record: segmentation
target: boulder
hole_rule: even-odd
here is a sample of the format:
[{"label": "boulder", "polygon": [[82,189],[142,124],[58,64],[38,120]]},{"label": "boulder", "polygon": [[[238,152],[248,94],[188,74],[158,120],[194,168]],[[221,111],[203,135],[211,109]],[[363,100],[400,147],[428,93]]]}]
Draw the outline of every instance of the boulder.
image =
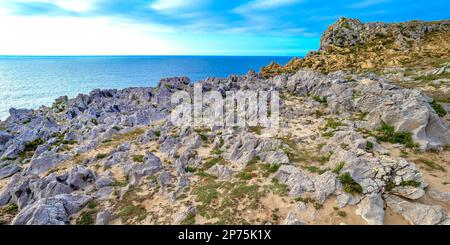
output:
[{"label": "boulder", "polygon": [[399,197],[392,195],[386,195],[385,198],[387,206],[395,212],[400,214],[412,225],[435,225],[440,223],[445,220],[447,215],[445,210],[441,207],[436,205],[432,206],[427,205],[419,203],[415,203],[407,201]]},{"label": "boulder", "polygon": [[363,219],[370,225],[383,225],[384,223],[384,202],[381,196],[381,194],[377,194],[373,193],[372,194],[365,196],[359,204],[357,211],[356,209],[356,214],[362,216]]}]

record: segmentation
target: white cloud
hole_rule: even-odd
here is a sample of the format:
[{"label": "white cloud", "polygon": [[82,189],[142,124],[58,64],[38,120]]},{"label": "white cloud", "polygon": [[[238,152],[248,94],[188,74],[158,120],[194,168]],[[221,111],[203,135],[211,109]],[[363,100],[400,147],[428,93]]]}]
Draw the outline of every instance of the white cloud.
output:
[{"label": "white cloud", "polygon": [[247,12],[260,10],[264,10],[281,7],[292,5],[298,3],[306,1],[304,0],[254,0],[250,2],[242,5],[236,8],[234,11],[238,13],[243,13]]},{"label": "white cloud", "polygon": [[53,4],[63,9],[71,11],[80,12],[84,12],[92,10],[97,0],[11,0],[10,3],[42,3]]},{"label": "white cloud", "polygon": [[159,11],[170,11],[179,9],[195,7],[203,3],[202,2],[201,0],[156,0],[150,4],[150,8]]},{"label": "white cloud", "polygon": [[357,9],[366,8],[374,5],[379,4],[390,1],[388,0],[365,0],[358,2],[349,6],[352,8]]},{"label": "white cloud", "polygon": [[39,16],[26,17],[20,16],[16,16],[0,15],[0,54],[3,55],[111,55],[156,54],[175,54],[179,52],[177,45],[162,35],[161,32],[170,31],[162,27],[149,24],[143,25],[126,22],[121,19],[115,19],[103,17],[93,18],[61,17],[55,17],[51,18]]}]

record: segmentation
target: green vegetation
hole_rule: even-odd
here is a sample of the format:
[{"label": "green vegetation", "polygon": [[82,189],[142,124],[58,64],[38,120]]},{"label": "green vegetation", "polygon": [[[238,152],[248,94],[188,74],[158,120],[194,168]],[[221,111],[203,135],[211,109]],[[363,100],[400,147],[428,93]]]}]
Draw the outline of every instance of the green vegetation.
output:
[{"label": "green vegetation", "polygon": [[99,205],[93,200],[92,200],[87,203],[87,207],[90,209],[94,209]]},{"label": "green vegetation", "polygon": [[447,115],[447,111],[443,108],[441,104],[440,104],[434,100],[430,103],[431,108],[432,107],[439,117],[445,117]]},{"label": "green vegetation", "polygon": [[13,204],[10,204],[5,208],[4,213],[15,216],[18,212],[18,206],[16,204],[12,203]]},{"label": "green vegetation", "polygon": [[197,169],[193,167],[188,166],[186,167],[185,168],[185,172],[188,173],[194,173],[198,170]]},{"label": "green vegetation", "polygon": [[200,202],[204,205],[209,205],[212,201],[213,200],[219,197],[219,193],[217,190],[219,186],[218,184],[214,183],[210,183],[199,187],[192,191],[192,194],[196,196],[196,201]]},{"label": "green vegetation", "polygon": [[281,165],[279,164],[265,164],[261,165],[261,167],[265,173],[269,174],[277,172]]},{"label": "green vegetation", "polygon": [[95,125],[98,125],[98,123],[97,119],[93,118],[92,120],[91,118],[91,122]]},{"label": "green vegetation", "polygon": [[327,128],[336,129],[339,127],[344,126],[349,126],[346,124],[341,122],[336,120],[337,119],[331,118],[327,118],[325,119],[326,123],[325,127]]},{"label": "green vegetation", "polygon": [[296,200],[294,201],[298,202],[302,202],[306,204],[307,203],[313,203],[315,202],[312,198],[308,197],[304,198],[302,197],[298,197],[294,199]]},{"label": "green vegetation", "polygon": [[339,175],[341,171],[344,167],[346,163],[345,162],[341,162],[333,169],[333,173],[337,174]]},{"label": "green vegetation", "polygon": [[121,209],[120,213],[119,211],[119,216],[120,216],[123,222],[125,222],[131,219],[136,217],[138,221],[145,219],[147,212],[145,208],[141,205],[137,205],[137,206],[130,204]]},{"label": "green vegetation", "polygon": [[268,186],[268,189],[272,191],[274,193],[280,196],[286,196],[288,192],[288,186],[285,184],[279,183],[278,179],[274,178],[272,180],[272,184]]},{"label": "green vegetation", "polygon": [[227,162],[222,158],[224,157],[215,157],[217,158],[213,158],[206,161],[204,165],[204,169],[208,169],[213,166],[217,164],[224,164]]},{"label": "green vegetation", "polygon": [[249,131],[254,133],[258,135],[261,135],[262,134],[262,130],[266,129],[264,128],[266,127],[258,126],[250,126],[249,129]]},{"label": "green vegetation", "polygon": [[260,193],[258,191],[259,186],[253,185],[239,184],[230,192],[230,196],[233,198],[239,198],[249,197],[253,199],[259,198],[260,197]]},{"label": "green vegetation", "polygon": [[315,100],[315,101],[320,103],[326,106],[328,104],[327,101],[327,97],[315,96],[313,96],[312,99]]},{"label": "green vegetation", "polygon": [[366,146],[366,147],[368,150],[372,150],[374,146],[373,142],[369,141],[367,141]]},{"label": "green vegetation", "polygon": [[160,137],[161,136],[161,132],[159,131],[153,131],[153,132],[156,137]]},{"label": "green vegetation", "polygon": [[418,145],[413,141],[411,132],[395,132],[395,128],[392,126],[382,123],[384,124],[375,131],[377,131],[375,136],[379,141],[393,143],[398,143],[404,145],[409,148],[416,148]]},{"label": "green vegetation", "polygon": [[315,173],[321,175],[327,171],[328,170],[323,170],[315,166],[311,166],[307,167],[307,170],[312,173]]},{"label": "green vegetation", "polygon": [[405,181],[401,182],[401,186],[406,187],[406,186],[410,186],[418,188],[421,186],[421,183],[417,181],[413,180],[409,180],[411,181]]},{"label": "green vegetation", "polygon": [[323,205],[319,203],[317,203],[317,202],[313,204],[314,208],[317,210],[319,210],[323,208]]},{"label": "green vegetation", "polygon": [[93,216],[95,215],[96,211],[94,210],[90,210],[86,212],[83,212],[80,216],[76,221],[76,225],[92,225],[94,224],[94,220]]},{"label": "green vegetation", "polygon": [[134,155],[133,154],[132,159],[134,162],[143,163],[144,161],[145,156],[143,155]]},{"label": "green vegetation", "polygon": [[336,214],[341,217],[344,218],[347,216],[346,212],[344,211],[337,211],[337,213]]},{"label": "green vegetation", "polygon": [[237,174],[237,177],[242,180],[251,180],[253,178],[253,174],[249,172],[241,172]]},{"label": "green vegetation", "polygon": [[25,143],[25,147],[24,151],[29,152],[34,152],[37,148],[40,145],[44,143],[42,139],[39,138],[35,140],[27,143],[26,145]]},{"label": "green vegetation", "polygon": [[419,161],[419,162],[424,164],[428,167],[435,170],[439,170],[443,172],[446,172],[445,168],[444,168],[438,164],[431,160],[426,159],[422,158],[421,158],[417,160]]},{"label": "green vegetation", "polygon": [[339,178],[339,179],[342,184],[344,188],[344,191],[348,193],[355,193],[362,194],[363,192],[361,185],[360,185],[351,177],[350,173],[343,173]]},{"label": "green vegetation", "polygon": [[101,159],[105,158],[107,155],[108,154],[100,153],[98,154],[97,154],[95,158],[98,160]]},{"label": "green vegetation", "polygon": [[185,219],[181,222],[181,225],[194,225],[195,223],[195,215],[196,217],[195,213],[189,213]]}]

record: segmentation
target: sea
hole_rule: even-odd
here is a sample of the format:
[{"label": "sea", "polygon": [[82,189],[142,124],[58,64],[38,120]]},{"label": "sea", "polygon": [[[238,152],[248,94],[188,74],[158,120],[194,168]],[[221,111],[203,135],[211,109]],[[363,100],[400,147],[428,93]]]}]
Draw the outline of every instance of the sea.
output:
[{"label": "sea", "polygon": [[162,78],[180,76],[190,77],[192,83],[211,77],[227,77],[232,74],[244,74],[251,70],[259,71],[261,67],[267,65],[273,61],[282,64],[286,63],[293,57],[247,56],[88,56],[78,57],[6,56],[0,56],[0,120],[6,119],[9,115],[9,108],[16,108],[35,109],[42,105],[50,106],[58,96],[67,95],[70,99],[81,93],[88,93],[94,89],[119,89],[131,87],[152,87],[157,85],[158,81]]}]

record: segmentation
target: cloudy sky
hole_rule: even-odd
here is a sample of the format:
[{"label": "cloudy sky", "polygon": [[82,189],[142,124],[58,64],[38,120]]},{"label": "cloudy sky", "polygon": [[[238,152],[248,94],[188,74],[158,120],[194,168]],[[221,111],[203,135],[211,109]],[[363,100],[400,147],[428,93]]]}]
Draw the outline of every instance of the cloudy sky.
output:
[{"label": "cloudy sky", "polygon": [[364,21],[379,21],[392,22],[419,19],[427,20],[450,19],[450,5],[447,0],[353,0],[347,1],[329,0],[325,1],[311,0],[0,0],[0,55],[289,55],[303,55],[307,52],[318,48],[320,36],[327,26],[341,16],[359,18]]}]

